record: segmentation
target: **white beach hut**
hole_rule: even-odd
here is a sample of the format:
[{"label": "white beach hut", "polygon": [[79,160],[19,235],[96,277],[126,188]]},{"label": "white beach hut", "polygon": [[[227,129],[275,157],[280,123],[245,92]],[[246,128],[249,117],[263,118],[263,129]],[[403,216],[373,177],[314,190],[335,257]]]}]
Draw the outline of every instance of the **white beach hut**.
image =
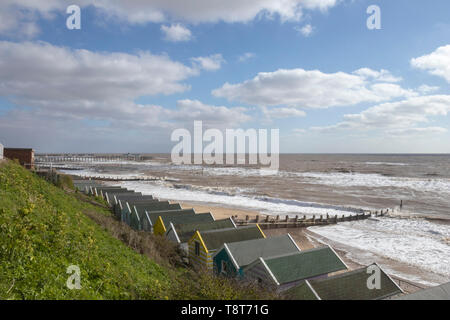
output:
[{"label": "white beach hut", "polygon": [[3,159],[4,149],[3,145],[0,143],[0,160],[2,160]]}]

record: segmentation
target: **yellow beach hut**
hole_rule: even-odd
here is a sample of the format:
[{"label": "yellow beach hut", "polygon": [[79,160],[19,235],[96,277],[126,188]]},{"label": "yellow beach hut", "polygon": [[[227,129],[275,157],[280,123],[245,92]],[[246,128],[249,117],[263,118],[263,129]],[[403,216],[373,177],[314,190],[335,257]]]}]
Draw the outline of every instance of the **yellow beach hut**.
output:
[{"label": "yellow beach hut", "polygon": [[211,270],[213,269],[213,261],[212,257],[216,251],[226,243],[230,243],[255,239],[265,238],[265,235],[260,228],[258,224],[244,227],[214,230],[204,231],[196,231],[192,237],[188,242],[189,252],[188,251],[189,261],[191,264]]}]

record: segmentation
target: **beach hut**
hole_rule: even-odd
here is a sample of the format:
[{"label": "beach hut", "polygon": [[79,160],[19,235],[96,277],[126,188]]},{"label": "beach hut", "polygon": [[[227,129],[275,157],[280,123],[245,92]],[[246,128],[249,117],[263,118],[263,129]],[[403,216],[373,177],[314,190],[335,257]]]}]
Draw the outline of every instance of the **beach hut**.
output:
[{"label": "beach hut", "polygon": [[298,285],[303,280],[326,277],[331,273],[348,269],[346,265],[330,246],[326,246],[308,250],[270,257],[261,257],[243,269],[244,277],[249,280],[258,282],[261,286],[271,287],[281,292]]},{"label": "beach hut", "polygon": [[1,161],[4,157],[4,147],[0,142],[0,159]]},{"label": "beach hut", "polygon": [[110,191],[117,190],[126,190],[126,189],[119,187],[109,187],[102,185],[99,186],[93,185],[90,187],[90,191],[89,193],[90,195],[103,197],[102,194],[102,190],[112,190]]},{"label": "beach hut", "polygon": [[119,204],[119,200],[125,201],[146,200],[144,201],[151,200],[157,200],[151,195],[143,195],[139,192],[134,192],[136,193],[128,195],[124,194],[115,194],[113,198],[115,198],[113,200],[114,204]]},{"label": "beach hut", "polygon": [[123,208],[121,214],[121,220],[127,222],[129,217],[134,213],[141,219],[142,219],[146,211],[148,212],[152,211],[173,210],[182,210],[181,206],[178,204],[171,204],[167,201],[156,201],[150,200],[140,203],[132,202],[128,202],[121,207]]},{"label": "beach hut", "polygon": [[112,191],[107,191],[102,194],[104,194],[104,198],[108,204],[109,205],[112,207],[115,203],[115,195],[121,194],[126,195],[139,195],[141,194],[130,190],[127,190],[127,192],[121,192],[123,191],[118,192]]},{"label": "beach hut", "polygon": [[438,286],[432,287],[418,291],[414,293],[394,298],[394,300],[450,300],[450,282],[446,283]]},{"label": "beach hut", "polygon": [[156,221],[154,225],[153,231],[155,235],[165,235],[167,229],[170,225],[170,223],[180,224],[189,223],[202,223],[213,222],[215,217],[209,212],[207,213],[200,213],[193,215],[159,216]]},{"label": "beach hut", "polygon": [[115,194],[112,206],[113,210],[114,213],[117,218],[120,219],[121,213],[125,206],[127,202],[132,201],[139,200],[155,202],[160,200],[155,199],[150,195],[139,195],[139,193],[136,194],[138,195]]},{"label": "beach hut", "polygon": [[196,231],[188,243],[189,250],[188,255],[190,263],[199,266],[204,267],[209,270],[213,270],[213,264],[212,257],[217,250],[225,243],[229,243],[253,239],[266,238],[258,224],[250,226],[234,228],[204,231]]},{"label": "beach hut", "polygon": [[243,268],[261,257],[265,258],[277,255],[300,252],[300,249],[290,235],[286,234],[281,236],[243,241],[231,243],[224,243],[222,247],[213,255],[213,262],[215,273],[230,277],[243,277]]},{"label": "beach hut", "polygon": [[[298,285],[286,291],[284,295],[287,299],[296,300],[379,300],[388,298],[403,293],[402,289],[376,264],[369,265],[371,266],[361,268],[348,272],[339,274],[325,279],[305,280]],[[376,287],[369,286],[368,283],[372,283],[371,277],[374,269],[379,270],[379,285]]]},{"label": "beach hut", "polygon": [[193,209],[181,209],[179,210],[169,210],[149,211],[145,210],[142,214],[138,214],[136,210],[133,215],[139,217],[142,224],[142,230],[152,232],[154,231],[154,227],[157,222],[159,217],[166,218],[174,218],[180,216],[192,216],[196,215],[195,210]]},{"label": "beach hut", "polygon": [[173,224],[175,223],[170,222],[168,229],[166,232],[166,237],[170,240],[179,244],[182,249],[188,254],[188,242],[190,238],[194,235],[197,230],[200,231],[216,230],[223,229],[236,228],[236,226],[231,218],[226,219],[216,220],[212,222],[200,223],[197,222],[193,223]]},{"label": "beach hut", "polygon": [[105,193],[109,191],[110,192],[123,193],[127,193],[131,191],[127,189],[120,187],[95,187],[95,193],[93,193],[97,196],[99,196],[104,199],[105,199]]}]

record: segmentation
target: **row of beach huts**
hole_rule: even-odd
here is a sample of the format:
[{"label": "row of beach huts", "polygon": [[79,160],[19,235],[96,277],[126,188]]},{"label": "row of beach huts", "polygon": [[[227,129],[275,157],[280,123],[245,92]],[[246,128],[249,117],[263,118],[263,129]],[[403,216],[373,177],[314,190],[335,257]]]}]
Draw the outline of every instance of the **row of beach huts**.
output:
[{"label": "row of beach huts", "polygon": [[74,184],[77,189],[89,195],[102,197],[109,205],[116,218],[136,230],[148,232],[165,237],[169,240],[177,243],[186,254],[190,264],[203,268],[218,275],[257,283],[262,286],[273,288],[287,299],[303,300],[307,299],[326,300],[356,300],[391,299],[403,295],[403,291],[390,276],[375,264],[348,272],[348,267],[331,246],[325,246],[302,251],[290,235],[267,237],[258,224],[246,226],[237,226],[232,218],[216,220],[211,212],[197,212],[193,209],[183,209],[180,204],[157,199],[150,195],[146,195],[118,186],[108,186],[94,180],[74,180]]}]

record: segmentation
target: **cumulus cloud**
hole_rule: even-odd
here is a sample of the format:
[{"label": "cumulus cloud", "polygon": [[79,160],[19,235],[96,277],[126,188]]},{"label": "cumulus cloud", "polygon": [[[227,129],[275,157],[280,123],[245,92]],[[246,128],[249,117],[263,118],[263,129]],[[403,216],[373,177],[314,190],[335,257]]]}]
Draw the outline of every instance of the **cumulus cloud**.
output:
[{"label": "cumulus cloud", "polygon": [[200,120],[204,121],[206,126],[221,127],[233,127],[238,124],[246,122],[251,120],[251,117],[247,113],[248,109],[241,107],[235,107],[231,108],[223,106],[217,106],[205,104],[198,100],[185,99],[177,101],[177,112],[170,114],[171,118],[183,122],[191,123],[195,120]]},{"label": "cumulus cloud", "polygon": [[306,37],[308,37],[313,33],[314,29],[311,24],[307,24],[302,27],[294,27],[294,29],[302,35]]},{"label": "cumulus cloud", "polygon": [[[259,17],[269,17],[278,16],[283,21],[297,21],[301,19],[304,10],[317,10],[324,11],[336,5],[339,0],[285,0],[281,2],[277,0],[230,0],[225,2],[221,0],[198,0],[194,1],[178,0],[153,0],[149,1],[135,0],[80,0],[76,3],[83,9],[89,6],[93,6],[102,13],[102,16],[116,20],[118,19],[132,24],[161,23],[173,20],[183,21],[191,23],[213,23],[222,21],[228,23],[247,22]],[[38,18],[50,19],[56,14],[65,14],[65,10],[69,5],[73,4],[73,0],[1,0],[0,5],[0,19],[2,23],[0,27],[0,34],[14,35],[20,33],[36,34],[38,30],[36,22]]]},{"label": "cumulus cloud", "polygon": [[262,111],[266,118],[271,119],[279,119],[286,118],[303,117],[307,115],[304,111],[294,108],[281,107],[279,108],[273,108],[261,107]]},{"label": "cumulus cloud", "polygon": [[433,96],[425,96],[415,97],[400,101],[380,104],[370,108],[360,113],[345,115],[343,121],[331,126],[323,127],[312,127],[313,130],[324,132],[335,132],[341,130],[356,130],[360,131],[379,130],[383,130],[389,133],[397,133],[401,134],[426,132],[435,133],[445,132],[446,129],[433,126],[427,127],[417,127],[418,125],[429,123],[433,118],[441,116],[447,116],[450,111],[450,95],[435,95]]},{"label": "cumulus cloud", "polygon": [[190,30],[182,25],[180,24],[173,24],[169,26],[163,25],[161,27],[161,31],[162,31],[164,35],[164,39],[167,41],[174,42],[184,42],[188,41],[192,39],[192,35]]},{"label": "cumulus cloud", "polygon": [[225,61],[222,56],[221,54],[215,54],[208,56],[204,57],[200,57],[190,58],[193,63],[197,68],[209,71],[214,71],[220,69],[222,65]]},{"label": "cumulus cloud", "polygon": [[188,78],[198,74],[197,70],[172,60],[167,55],[154,55],[146,51],[142,51],[135,54],[118,53],[101,53],[85,50],[72,50],[68,48],[60,47],[43,42],[31,42],[17,43],[0,41],[0,94],[4,96],[18,97],[31,101],[40,102],[48,100],[57,100],[61,101],[74,99],[86,101],[102,101],[114,99],[129,99],[144,95],[171,94],[185,91],[190,87],[182,82]]},{"label": "cumulus cloud", "polygon": [[425,85],[426,84],[422,85],[417,89],[420,93],[424,94],[428,94],[439,90],[441,88],[437,86],[433,86]]},{"label": "cumulus cloud", "polygon": [[394,98],[409,97],[417,95],[413,90],[404,89],[396,84],[371,80],[367,76],[356,73],[351,74],[343,72],[331,73],[325,73],[318,70],[290,69],[280,69],[273,72],[261,72],[252,79],[236,84],[225,83],[222,87],[212,91],[213,96],[222,97],[232,101],[262,106],[282,106],[312,108],[324,108],[353,105],[363,102],[377,102],[388,101]]},{"label": "cumulus cloud", "polygon": [[367,79],[384,82],[398,82],[402,81],[402,78],[393,76],[388,70],[382,69],[379,71],[368,68],[362,68],[352,72],[357,75],[358,75]]},{"label": "cumulus cloud", "polygon": [[427,71],[432,74],[443,78],[450,83],[450,45],[446,45],[438,48],[434,52],[411,60],[411,65],[416,68]]},{"label": "cumulus cloud", "polygon": [[[171,127],[170,121],[178,121],[205,116],[210,120],[216,115],[218,120],[246,119],[243,109],[230,109],[204,105],[197,101],[184,100],[179,103],[179,111],[171,111],[160,106],[139,104],[134,101],[140,97],[184,92],[190,88],[184,81],[188,78],[199,74],[198,69],[172,60],[167,55],[154,55],[149,52],[139,52],[135,54],[121,53],[102,53],[85,50],[75,50],[56,46],[43,42],[29,42],[19,43],[0,41],[0,95],[14,103],[18,108],[9,114],[8,119],[18,125],[31,114],[38,119],[47,117],[48,121],[68,120],[77,121],[84,119],[98,119],[108,121],[116,126],[151,127]],[[213,68],[206,63],[205,69]]]}]

